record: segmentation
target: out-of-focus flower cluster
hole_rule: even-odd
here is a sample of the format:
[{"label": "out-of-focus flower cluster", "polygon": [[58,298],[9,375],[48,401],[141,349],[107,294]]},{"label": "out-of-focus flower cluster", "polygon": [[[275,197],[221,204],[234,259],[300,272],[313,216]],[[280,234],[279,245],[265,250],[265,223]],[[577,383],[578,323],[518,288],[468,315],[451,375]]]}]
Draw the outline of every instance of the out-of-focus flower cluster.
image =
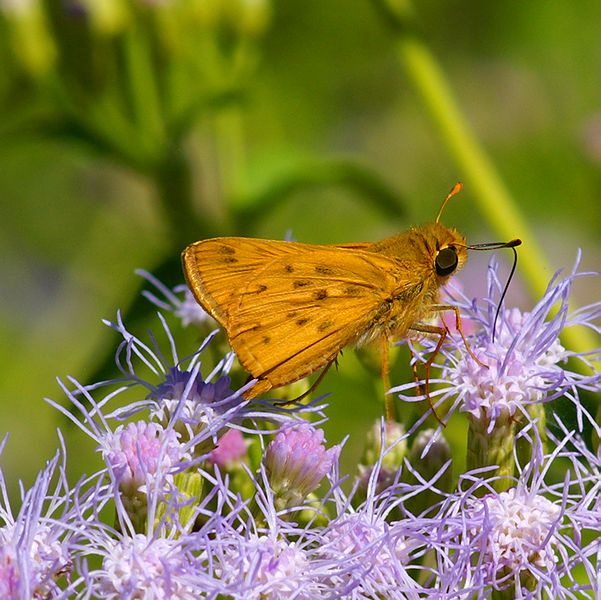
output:
[{"label": "out-of-focus flower cluster", "polygon": [[104,42],[123,36],[136,35],[135,29],[141,26],[158,34],[158,48],[168,56],[176,57],[182,60],[192,60],[190,52],[195,44],[194,37],[207,39],[226,32],[232,38],[253,38],[263,33],[270,20],[270,3],[266,0],[66,0],[55,4],[41,0],[0,0],[0,17],[5,20],[7,33],[7,48],[19,64],[33,77],[42,77],[60,66],[61,54],[68,50],[69,30],[78,30],[87,47]]},{"label": "out-of-focus flower cluster", "polygon": [[[322,428],[325,406],[318,401],[293,406],[243,398],[248,385],[232,389],[233,354],[222,354],[215,363],[208,358],[218,345],[214,332],[207,335],[193,354],[181,359],[168,319],[205,328],[208,322],[200,310],[144,272],[156,290],[145,294],[158,308],[162,342],[152,334],[146,342],[129,331],[120,316],[108,324],[122,337],[116,356],[119,377],[85,386],[70,378],[60,382],[70,406],[48,400],[95,442],[104,467],[74,484],[66,479],[64,445],[14,507],[9,502],[4,479],[0,480],[0,598],[301,598],[595,598],[598,591],[601,460],[590,436],[601,432],[581,401],[582,391],[599,393],[600,379],[593,366],[596,355],[577,355],[562,347],[557,337],[566,326],[584,326],[599,331],[600,304],[568,313],[569,292],[578,272],[553,280],[544,298],[528,314],[502,310],[492,341],[498,275],[493,265],[489,297],[478,303],[460,299],[462,314],[476,324],[468,343],[488,368],[476,364],[460,342],[444,350],[440,379],[432,380],[431,396],[437,408],[468,417],[467,470],[452,474],[452,453],[443,428],[419,430],[419,424],[377,422],[369,431],[362,460],[352,473],[341,473],[339,460],[345,442],[328,447]],[[553,403],[571,406],[573,419],[560,419]],[[566,367],[566,359],[590,367],[586,375]],[[395,390],[406,399],[416,399],[406,393],[415,383]]]}]

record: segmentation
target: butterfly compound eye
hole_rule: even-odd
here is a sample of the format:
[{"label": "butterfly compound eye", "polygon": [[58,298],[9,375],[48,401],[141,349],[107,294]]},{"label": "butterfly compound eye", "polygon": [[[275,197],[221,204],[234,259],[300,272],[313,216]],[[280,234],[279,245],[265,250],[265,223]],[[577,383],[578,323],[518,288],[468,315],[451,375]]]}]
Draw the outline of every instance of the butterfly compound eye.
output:
[{"label": "butterfly compound eye", "polygon": [[435,259],[435,265],[436,271],[439,276],[446,276],[451,274],[456,270],[458,263],[458,259],[456,251],[454,247],[447,247],[440,250]]}]

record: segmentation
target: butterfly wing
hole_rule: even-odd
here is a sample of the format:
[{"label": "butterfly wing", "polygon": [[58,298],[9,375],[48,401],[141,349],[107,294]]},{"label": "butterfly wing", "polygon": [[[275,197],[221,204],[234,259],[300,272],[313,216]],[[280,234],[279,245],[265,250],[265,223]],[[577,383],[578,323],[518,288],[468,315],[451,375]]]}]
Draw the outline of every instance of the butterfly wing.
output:
[{"label": "butterfly wing", "polygon": [[202,307],[227,330],[230,309],[235,303],[236,295],[246,287],[253,275],[272,261],[285,256],[297,254],[300,246],[305,245],[290,242],[262,240],[249,238],[224,237],[199,241],[187,247],[182,254],[183,269],[189,287]]},{"label": "butterfly wing", "polygon": [[368,251],[371,244],[353,244],[338,246],[323,246],[242,238],[217,238],[198,242],[184,251],[183,260],[187,280],[199,303],[218,320],[227,332],[230,343],[244,368],[259,381],[246,396],[250,397],[305,377],[331,362],[344,347],[366,336],[389,318],[399,291],[399,282],[411,280],[401,272],[403,265],[389,257]]}]

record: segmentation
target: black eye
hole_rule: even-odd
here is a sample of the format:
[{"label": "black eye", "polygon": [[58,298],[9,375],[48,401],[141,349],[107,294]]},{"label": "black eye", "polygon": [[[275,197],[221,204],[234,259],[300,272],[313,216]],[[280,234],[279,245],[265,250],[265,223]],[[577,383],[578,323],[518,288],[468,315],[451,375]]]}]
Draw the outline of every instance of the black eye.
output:
[{"label": "black eye", "polygon": [[448,247],[439,251],[435,260],[435,265],[436,271],[439,276],[445,276],[449,275],[455,271],[458,263],[458,259],[456,251],[454,247]]}]

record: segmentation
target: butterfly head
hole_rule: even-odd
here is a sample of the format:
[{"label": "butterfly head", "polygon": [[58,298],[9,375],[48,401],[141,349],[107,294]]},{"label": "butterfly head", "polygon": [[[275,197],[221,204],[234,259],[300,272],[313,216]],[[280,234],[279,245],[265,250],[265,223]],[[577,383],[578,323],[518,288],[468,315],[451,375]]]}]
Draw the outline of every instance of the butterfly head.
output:
[{"label": "butterfly head", "polygon": [[446,227],[439,223],[433,223],[420,228],[421,236],[425,243],[425,250],[431,263],[433,270],[438,278],[445,280],[461,269],[467,261],[467,247],[465,237],[455,229]]}]

